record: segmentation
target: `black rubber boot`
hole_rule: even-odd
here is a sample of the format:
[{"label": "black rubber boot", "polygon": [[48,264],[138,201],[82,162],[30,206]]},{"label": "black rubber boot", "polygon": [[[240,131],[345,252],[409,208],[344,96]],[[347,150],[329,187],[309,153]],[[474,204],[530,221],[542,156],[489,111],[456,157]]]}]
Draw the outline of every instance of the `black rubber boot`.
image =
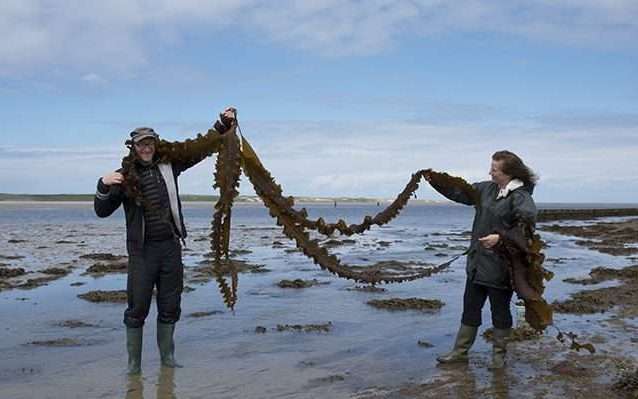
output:
[{"label": "black rubber boot", "polygon": [[160,353],[162,366],[170,368],[179,368],[184,367],[175,361],[174,354],[174,341],[173,337],[175,328],[175,324],[172,324],[157,322],[157,342]]},{"label": "black rubber boot", "polygon": [[143,336],[143,327],[135,328],[126,327],[126,343],[128,355],[128,366],[127,373],[131,375],[141,374],[141,360]]},{"label": "black rubber boot", "polygon": [[499,370],[504,368],[506,362],[507,342],[510,336],[511,332],[511,328],[505,329],[501,329],[493,328],[493,346],[492,363],[487,369],[494,370]]},{"label": "black rubber boot", "polygon": [[453,349],[447,354],[437,357],[437,361],[444,364],[450,363],[467,362],[468,360],[468,352],[475,340],[478,331],[478,327],[472,327],[461,324],[456,339]]}]

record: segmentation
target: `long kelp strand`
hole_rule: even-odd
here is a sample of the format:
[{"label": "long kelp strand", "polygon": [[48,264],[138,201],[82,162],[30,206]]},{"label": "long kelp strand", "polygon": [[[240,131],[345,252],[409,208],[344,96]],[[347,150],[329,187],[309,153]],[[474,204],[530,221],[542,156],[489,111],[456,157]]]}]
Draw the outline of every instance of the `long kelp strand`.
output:
[{"label": "long kelp strand", "polygon": [[269,210],[271,216],[277,219],[277,224],[283,227],[283,231],[286,236],[295,241],[298,248],[322,268],[340,277],[373,284],[383,282],[387,283],[408,281],[426,277],[449,266],[450,261],[440,266],[404,275],[385,273],[379,270],[369,269],[357,270],[353,267],[342,264],[334,255],[329,254],[327,250],[315,241],[311,240],[303,225],[295,221],[291,211],[291,201],[286,201],[281,195],[281,189],[273,189],[274,182],[271,176],[261,163],[249,143],[244,139],[242,143],[242,165],[256,192]]},{"label": "long kelp strand", "polygon": [[311,220],[307,218],[307,211],[303,208],[299,210],[294,209],[294,197],[284,197],[282,187],[276,183],[274,179],[261,163],[245,138],[242,138],[242,147],[250,148],[251,156],[255,161],[255,173],[260,172],[262,189],[271,193],[271,199],[276,206],[296,223],[307,229],[314,230],[327,236],[332,235],[335,231],[348,236],[363,233],[374,225],[381,226],[386,224],[398,216],[401,211],[419,187],[419,182],[426,172],[442,184],[456,187],[470,194],[478,202],[478,196],[472,186],[460,178],[450,176],[445,173],[441,173],[428,170],[420,170],[413,174],[403,190],[390,205],[374,216],[365,216],[361,224],[349,224],[341,219],[334,223],[326,223],[322,218]]},{"label": "long kelp strand", "polygon": [[157,152],[160,162],[179,162],[187,164],[195,160],[199,160],[218,152],[224,136],[219,134],[216,130],[211,128],[204,135],[198,134],[195,139],[187,139],[182,142],[170,142],[165,140],[161,140],[158,145]]},{"label": "long kelp strand", "polygon": [[231,275],[232,283],[230,289],[225,281],[221,269],[222,257],[228,258],[231,223],[231,215],[233,203],[238,194],[239,179],[241,172],[241,163],[239,145],[239,140],[233,127],[224,134],[219,150],[214,173],[215,181],[214,188],[219,188],[220,196],[215,206],[215,210],[211,224],[211,251],[213,255],[213,270],[226,304],[232,310],[236,301],[237,273],[232,264],[228,271]]},{"label": "long kelp strand", "polygon": [[219,262],[222,256],[228,256],[228,249],[230,235],[232,206],[234,201],[238,194],[239,180],[241,172],[241,162],[238,137],[235,132],[235,128],[232,128],[223,135],[223,139],[218,157],[216,162],[214,175],[215,179],[214,188],[218,188],[220,192],[220,196],[215,206],[215,210],[212,223],[211,242],[211,250],[214,255],[215,261]]}]

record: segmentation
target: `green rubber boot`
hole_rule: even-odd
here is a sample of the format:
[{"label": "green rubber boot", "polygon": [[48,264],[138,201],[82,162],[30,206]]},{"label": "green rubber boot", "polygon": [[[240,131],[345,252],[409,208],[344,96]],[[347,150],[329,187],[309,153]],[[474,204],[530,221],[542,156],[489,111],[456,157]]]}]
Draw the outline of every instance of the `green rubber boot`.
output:
[{"label": "green rubber boot", "polygon": [[447,354],[437,357],[437,361],[443,364],[463,362],[468,362],[468,352],[475,340],[478,331],[478,327],[472,327],[461,324],[456,339],[453,349]]},{"label": "green rubber boot", "polygon": [[173,337],[175,328],[175,324],[172,324],[157,322],[157,342],[160,353],[162,366],[170,368],[179,368],[184,367],[175,361],[174,354],[174,341]]},{"label": "green rubber boot", "polygon": [[487,369],[494,370],[499,370],[504,368],[506,363],[507,341],[510,336],[511,332],[511,328],[505,329],[501,329],[493,328],[493,346],[492,363]]},{"label": "green rubber boot", "polygon": [[126,327],[126,343],[128,355],[128,366],[127,373],[131,375],[141,374],[141,360],[143,336],[143,327],[135,328]]}]

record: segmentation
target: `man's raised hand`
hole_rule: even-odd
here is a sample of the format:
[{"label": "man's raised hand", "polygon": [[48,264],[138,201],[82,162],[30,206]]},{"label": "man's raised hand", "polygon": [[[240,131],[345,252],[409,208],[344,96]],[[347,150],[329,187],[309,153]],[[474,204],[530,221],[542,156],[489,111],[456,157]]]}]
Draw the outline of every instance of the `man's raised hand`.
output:
[{"label": "man's raised hand", "polygon": [[116,184],[120,184],[124,181],[124,177],[121,173],[117,172],[114,172],[107,174],[102,177],[102,183],[107,186],[110,186]]}]

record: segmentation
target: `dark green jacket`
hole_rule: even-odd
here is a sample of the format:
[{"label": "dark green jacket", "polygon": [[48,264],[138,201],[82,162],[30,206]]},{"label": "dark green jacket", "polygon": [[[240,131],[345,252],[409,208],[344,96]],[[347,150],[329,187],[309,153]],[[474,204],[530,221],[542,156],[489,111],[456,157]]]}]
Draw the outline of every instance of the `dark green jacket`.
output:
[{"label": "dark green jacket", "polygon": [[[481,204],[476,209],[472,230],[470,249],[467,258],[467,264],[466,268],[468,279],[474,283],[501,289],[511,289],[511,284],[506,262],[496,251],[483,247],[478,240],[481,237],[501,231],[508,230],[513,227],[519,222],[525,222],[534,226],[537,214],[537,209],[531,195],[533,189],[527,186],[521,187],[512,191],[504,198],[496,199],[500,189],[497,184],[489,181],[472,184],[480,194]],[[434,188],[450,200],[468,205],[474,205],[469,197],[457,189],[433,185]]]}]

